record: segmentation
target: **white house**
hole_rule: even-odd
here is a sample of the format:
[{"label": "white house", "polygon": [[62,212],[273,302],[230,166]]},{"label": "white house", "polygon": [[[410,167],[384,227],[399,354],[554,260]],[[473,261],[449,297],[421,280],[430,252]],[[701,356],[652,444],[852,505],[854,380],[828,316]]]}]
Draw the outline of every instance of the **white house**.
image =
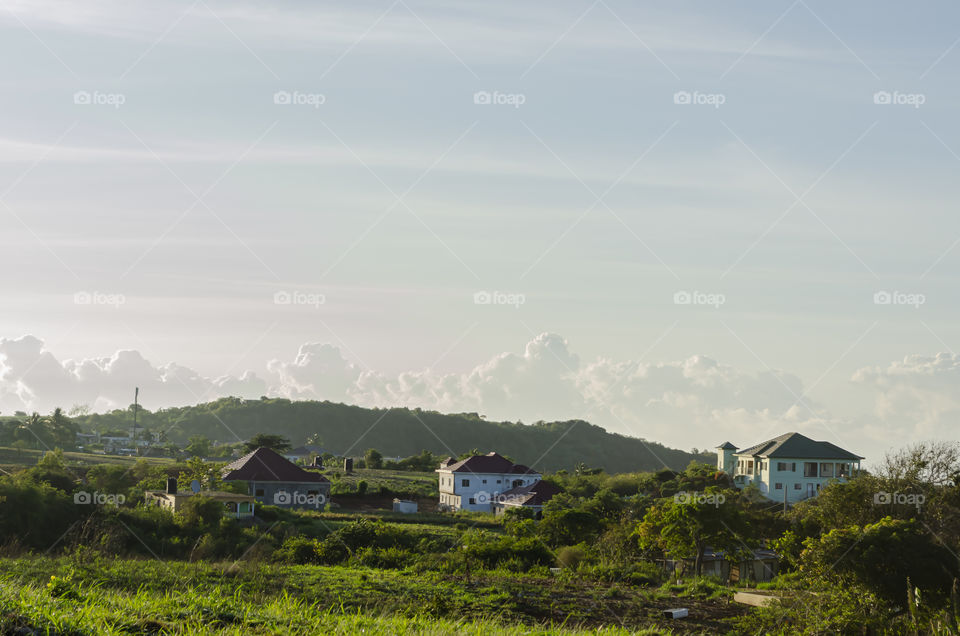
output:
[{"label": "white house", "polygon": [[543,476],[527,466],[516,464],[493,451],[485,455],[477,455],[458,461],[451,457],[442,462],[438,469],[440,500],[438,508],[442,510],[464,510],[490,512],[494,511],[493,505],[500,497],[502,493],[518,487],[534,485]]},{"label": "white house", "polygon": [[741,489],[754,483],[763,495],[772,501],[794,503],[817,495],[823,486],[834,480],[845,481],[859,470],[862,457],[841,448],[829,442],[817,441],[793,431],[740,451],[728,441],[717,447],[717,468],[733,476],[735,485]]}]

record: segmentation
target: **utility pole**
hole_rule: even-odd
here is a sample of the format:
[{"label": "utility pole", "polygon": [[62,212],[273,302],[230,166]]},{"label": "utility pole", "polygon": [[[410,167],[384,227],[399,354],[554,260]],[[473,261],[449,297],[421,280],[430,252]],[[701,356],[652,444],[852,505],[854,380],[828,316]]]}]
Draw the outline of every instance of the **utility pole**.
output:
[{"label": "utility pole", "polygon": [[136,435],[137,433],[137,422],[138,400],[139,388],[135,386],[135,396],[133,418],[133,428],[132,439],[135,450],[138,456],[140,453]]}]

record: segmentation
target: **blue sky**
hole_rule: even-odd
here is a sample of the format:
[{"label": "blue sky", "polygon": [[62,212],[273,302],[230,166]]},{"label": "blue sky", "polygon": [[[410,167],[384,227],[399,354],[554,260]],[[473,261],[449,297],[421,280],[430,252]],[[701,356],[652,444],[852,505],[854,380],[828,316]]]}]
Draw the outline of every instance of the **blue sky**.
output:
[{"label": "blue sky", "polygon": [[[0,54],[10,61],[0,79],[0,221],[5,309],[0,316],[0,410],[123,403],[127,385],[139,381],[147,406],[192,402],[226,393],[285,395],[481,412],[507,419],[586,417],[611,429],[690,448],[796,430],[875,456],[893,444],[955,435],[960,337],[956,322],[960,221],[954,212],[960,144],[956,117],[960,28],[953,4],[783,2],[750,4],[581,2],[448,4],[405,1],[330,4],[182,2],[12,2],[0,10]],[[490,304],[475,304],[474,293],[497,291]]]}]

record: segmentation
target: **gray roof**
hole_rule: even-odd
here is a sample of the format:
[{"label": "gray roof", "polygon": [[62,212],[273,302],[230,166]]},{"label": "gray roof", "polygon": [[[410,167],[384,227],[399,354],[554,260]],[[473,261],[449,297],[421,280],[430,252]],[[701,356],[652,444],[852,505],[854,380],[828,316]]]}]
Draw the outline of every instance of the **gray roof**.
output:
[{"label": "gray roof", "polygon": [[858,460],[864,458],[841,448],[829,442],[813,440],[801,434],[794,432],[790,432],[743,450],[737,452],[736,455],[747,455],[763,457],[774,457],[806,459],[837,459]]},{"label": "gray roof", "polygon": [[732,442],[726,441],[728,442],[725,442],[721,445],[717,447],[718,449],[725,450],[736,450],[737,448],[736,446],[731,443]]}]

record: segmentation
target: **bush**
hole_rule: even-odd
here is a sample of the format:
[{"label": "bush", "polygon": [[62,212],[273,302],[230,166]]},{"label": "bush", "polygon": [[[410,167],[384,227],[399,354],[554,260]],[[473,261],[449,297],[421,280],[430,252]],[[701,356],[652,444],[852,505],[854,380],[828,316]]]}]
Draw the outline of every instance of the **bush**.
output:
[{"label": "bush", "polygon": [[582,561],[586,559],[587,555],[585,551],[578,546],[566,546],[561,548],[557,552],[557,561],[560,566],[573,570],[577,570]]}]

